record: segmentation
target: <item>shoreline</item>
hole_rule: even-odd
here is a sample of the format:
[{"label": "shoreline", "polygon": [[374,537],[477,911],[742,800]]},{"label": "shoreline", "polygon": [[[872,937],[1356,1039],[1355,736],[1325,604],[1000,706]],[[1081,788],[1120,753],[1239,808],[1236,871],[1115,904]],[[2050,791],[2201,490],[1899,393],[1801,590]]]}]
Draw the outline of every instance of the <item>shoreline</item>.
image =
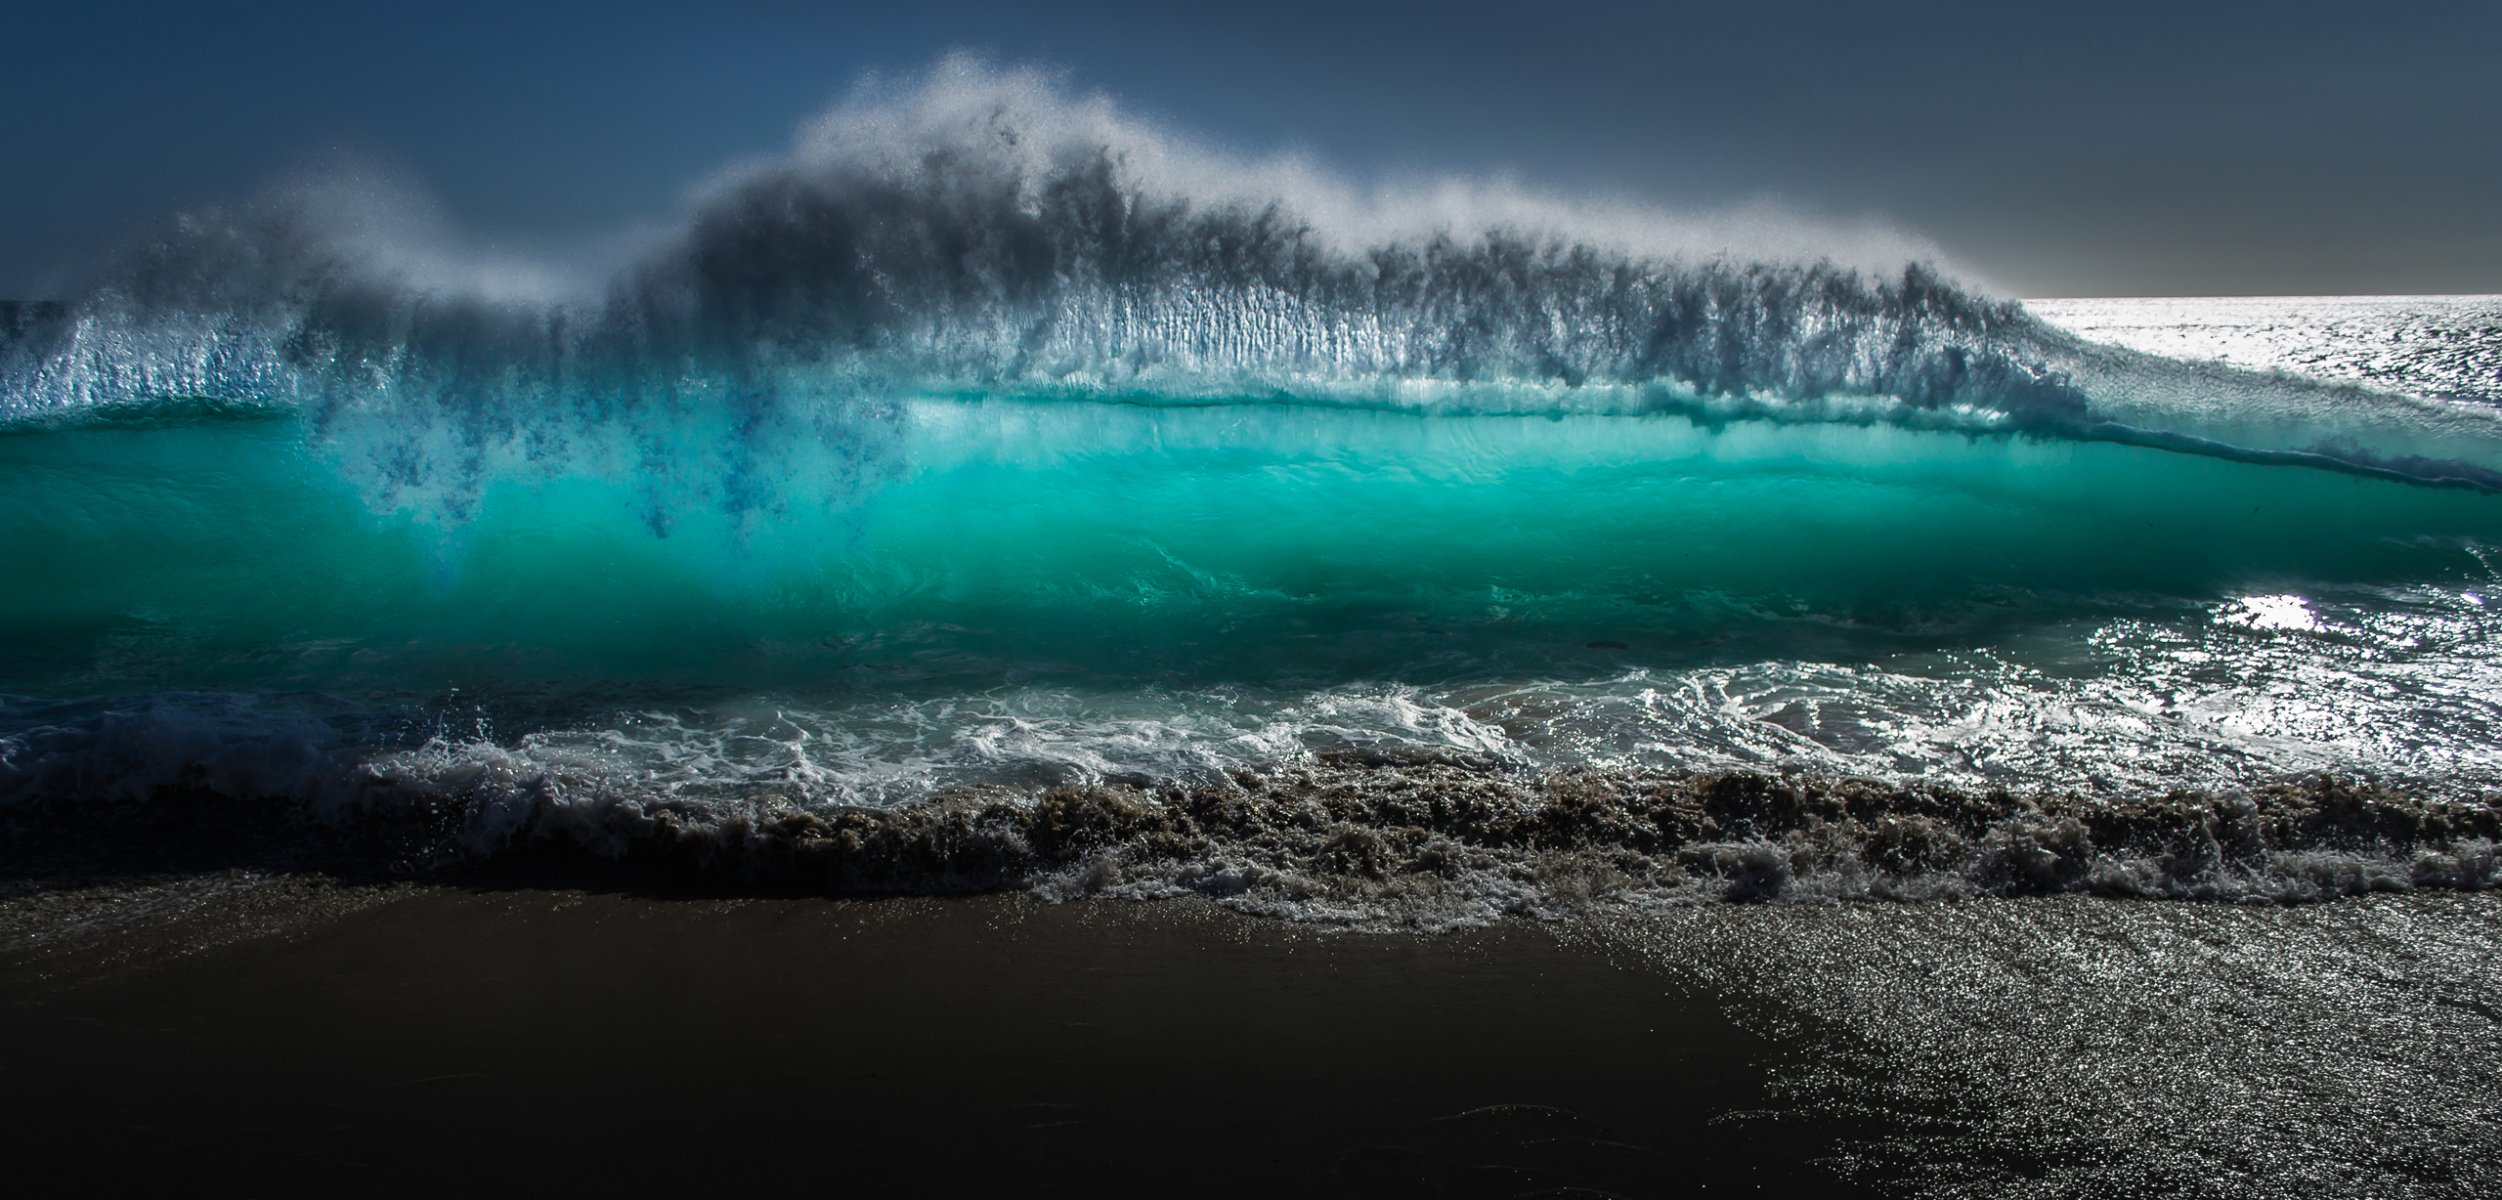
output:
[{"label": "shoreline", "polygon": [[778,898],[1030,894],[1050,900],[1196,898],[1251,915],[1375,929],[1446,929],[1516,918],[1599,918],[1701,904],[1773,901],[1939,901],[2062,895],[2291,904],[2382,893],[2489,892],[2502,886],[2502,800],[2477,790],[2443,796],[2323,775],[2250,788],[2109,797],[1737,771],[1689,773],[1586,769],[1527,775],[1468,757],[1345,753],[1204,780],[955,790],[895,808],[804,805],[770,793],[714,804],[592,792],[504,805],[495,794],[403,795],[380,783],[345,801],[168,786],[134,799],[65,794],[0,809],[0,892],[239,870],[326,877],[343,883],[614,891],[655,897]]}]

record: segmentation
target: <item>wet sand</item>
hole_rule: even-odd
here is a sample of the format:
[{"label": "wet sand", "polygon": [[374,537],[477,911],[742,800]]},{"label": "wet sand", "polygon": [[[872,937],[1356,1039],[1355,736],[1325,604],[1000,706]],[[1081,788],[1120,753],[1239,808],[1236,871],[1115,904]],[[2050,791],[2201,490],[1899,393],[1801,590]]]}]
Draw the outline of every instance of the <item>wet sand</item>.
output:
[{"label": "wet sand", "polygon": [[66,1192],[191,1191],[219,1194],[700,1194],[793,1189],[866,1195],[1584,1196],[1857,1195],[1824,1161],[1852,1128],[1778,1103],[1768,1080],[1785,1044],[1731,1023],[1720,996],[1556,926],[1513,923],[1431,937],[1327,930],[1236,915],[1197,901],[1053,904],[1015,895],[914,900],[687,900],[530,889],[343,886],[249,878],[18,896],[0,904],[17,925],[0,958],[0,1113],[16,1175],[61,1180]]}]

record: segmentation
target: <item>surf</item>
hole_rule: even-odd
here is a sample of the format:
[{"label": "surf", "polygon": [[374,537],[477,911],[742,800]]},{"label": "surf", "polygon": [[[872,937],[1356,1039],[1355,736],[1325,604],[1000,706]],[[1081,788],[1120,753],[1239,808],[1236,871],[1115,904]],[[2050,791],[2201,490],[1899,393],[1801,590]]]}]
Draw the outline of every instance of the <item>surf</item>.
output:
[{"label": "surf", "polygon": [[174,219],[137,241],[73,297],[0,315],[0,562],[0,815],[140,840],[284,828],[337,858],[419,869],[557,852],[746,886],[1204,895],[1287,915],[1431,922],[1697,898],[1927,897],[2065,890],[2190,897],[2302,898],[2397,886],[2490,887],[2496,707],[2483,697],[2502,634],[2487,603],[2502,535],[2502,410],[2478,400],[2169,359],[2086,340],[1954,276],[1911,241],[1542,195],[1499,183],[1355,184],[1307,163],[1214,151],[1039,75],[953,59],[912,82],[863,89],[777,157],[734,167],[697,190],[679,222],[565,270],[478,250],[397,190],[329,180]]}]

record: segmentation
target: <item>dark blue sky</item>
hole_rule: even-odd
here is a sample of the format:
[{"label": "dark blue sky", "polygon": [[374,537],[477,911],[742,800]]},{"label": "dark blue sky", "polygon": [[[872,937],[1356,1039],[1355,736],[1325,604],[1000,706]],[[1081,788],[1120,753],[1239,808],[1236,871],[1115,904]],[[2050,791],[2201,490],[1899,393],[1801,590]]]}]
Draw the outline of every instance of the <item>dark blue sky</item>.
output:
[{"label": "dark blue sky", "polygon": [[274,179],[345,155],[383,161],[427,185],[465,228],[520,241],[576,239],[673,212],[689,184],[733,158],[774,151],[866,69],[913,71],[953,47],[1066,68],[1072,81],[1208,140],[1253,151],[1298,148],[1351,175],[1506,172],[1535,185],[1703,207],[1766,198],[1837,219],[1879,218],[1928,237],[1990,281],[2024,295],[2502,290],[2502,2],[2081,4],[1477,3],[1386,5],[1298,0],[1209,11],[1184,3],[843,3],[57,4],[19,0],[0,21],[11,60],[0,76],[7,186],[0,190],[0,294],[40,294],[135,225],[175,208],[241,196]]}]

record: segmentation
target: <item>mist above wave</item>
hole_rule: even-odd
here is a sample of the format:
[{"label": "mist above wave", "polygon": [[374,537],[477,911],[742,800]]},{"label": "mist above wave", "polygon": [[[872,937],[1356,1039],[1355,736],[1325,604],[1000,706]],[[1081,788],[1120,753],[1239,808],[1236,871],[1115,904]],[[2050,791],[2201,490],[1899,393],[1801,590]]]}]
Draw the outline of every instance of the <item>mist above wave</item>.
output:
[{"label": "mist above wave", "polygon": [[491,481],[583,475],[648,479],[655,530],[690,503],[752,514],[874,483],[887,468],[896,401],[918,393],[974,390],[1193,400],[1290,399],[1452,411],[1677,411],[1719,419],[1834,420],[2112,438],[2484,484],[2502,480],[2502,429],[2494,415],[2180,364],[2080,342],[1923,264],[1920,245],[1878,232],[1822,229],[1756,209],[1699,218],[1549,197],[1497,182],[1362,188],[1296,158],[1253,160],[1206,149],[1032,70],[1001,70],[956,57],[901,85],[868,84],[806,129],[788,155],[731,169],[699,190],[683,223],[604,270],[556,270],[475,250],[394,187],[331,180],[173,221],[122,258],[89,293],[0,353],[0,412],[21,421],[198,398],[293,410],[377,505],[463,519]]}]

